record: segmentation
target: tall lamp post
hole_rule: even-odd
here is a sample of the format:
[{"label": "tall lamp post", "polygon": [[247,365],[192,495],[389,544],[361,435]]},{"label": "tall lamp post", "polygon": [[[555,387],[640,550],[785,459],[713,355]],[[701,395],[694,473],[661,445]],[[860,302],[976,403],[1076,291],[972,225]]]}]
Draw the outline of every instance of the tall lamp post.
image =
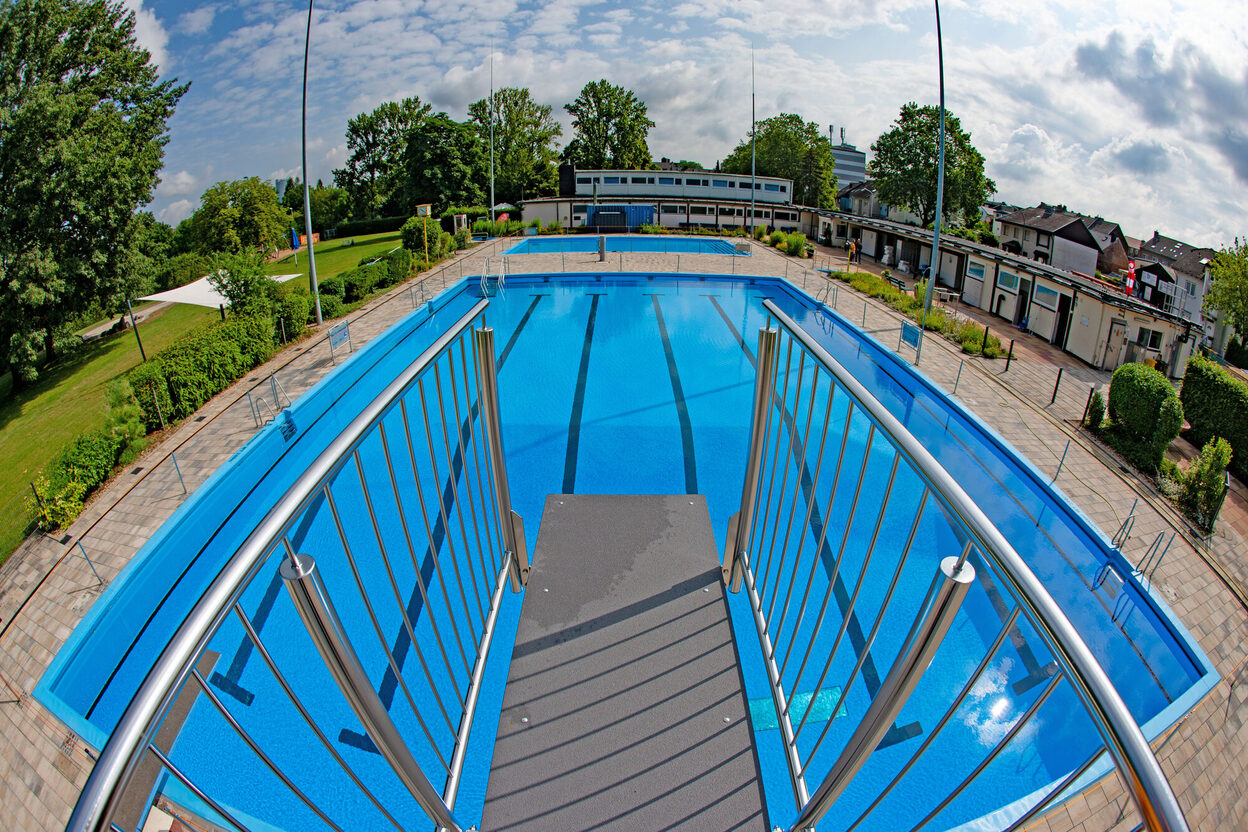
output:
[{"label": "tall lamp post", "polygon": [[318,325],[323,321],[315,263],[310,203],[310,192],[307,159],[307,87],[308,61],[310,45],[310,33],[314,0],[309,0],[309,5],[305,43],[305,50],[303,70],[302,111],[302,166],[304,197],[304,222],[307,239],[310,289],[314,300],[315,318]]},{"label": "tall lamp post", "polygon": [[924,303],[915,361],[916,365],[920,362],[926,322],[932,303],[934,280],[940,269],[940,253],[939,246],[941,225],[943,210],[943,193],[945,150],[945,91],[943,67],[943,49],[938,0],[934,0],[935,8],[938,52],[939,90],[939,125],[937,186],[932,254],[926,283]]}]

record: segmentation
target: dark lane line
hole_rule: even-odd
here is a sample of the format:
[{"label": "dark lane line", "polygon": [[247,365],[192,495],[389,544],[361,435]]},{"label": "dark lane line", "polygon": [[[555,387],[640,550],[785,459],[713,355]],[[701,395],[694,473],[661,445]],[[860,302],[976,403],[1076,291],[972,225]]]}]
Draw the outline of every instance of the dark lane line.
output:
[{"label": "dark lane line", "polygon": [[565,457],[565,467],[561,493],[570,494],[575,493],[575,482],[581,423],[584,406],[585,392],[590,356],[599,300],[606,293],[590,294],[592,299],[580,361],[572,410],[569,423],[568,442]]},{"label": "dark lane line", "polygon": [[651,297],[663,346],[681,429],[686,494],[698,494],[696,463],[692,426],[673,350],[670,341],[658,295],[653,293]]}]

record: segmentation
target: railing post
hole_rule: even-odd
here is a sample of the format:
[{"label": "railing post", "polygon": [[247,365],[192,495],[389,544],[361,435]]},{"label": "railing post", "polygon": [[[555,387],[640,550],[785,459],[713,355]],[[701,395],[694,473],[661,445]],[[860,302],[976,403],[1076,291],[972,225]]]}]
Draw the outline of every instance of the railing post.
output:
[{"label": "railing post", "polygon": [[527,584],[530,571],[522,518],[512,510],[502,439],[494,345],[493,328],[485,327],[474,330],[478,381],[481,401],[481,416],[489,448],[497,508],[505,549],[514,555],[510,573],[512,590],[518,592]]},{"label": "railing post", "polygon": [[876,748],[900,712],[936,653],[975,577],[975,569],[965,558],[972,544],[968,542],[961,557],[946,557],[940,562],[939,586],[929,610],[920,610],[921,619],[905,653],[896,661],[853,734],[827,776],[801,811],[792,828],[794,832],[811,829],[829,809]]},{"label": "railing post", "polygon": [[310,637],[351,708],[380,752],[415,799],[438,827],[453,832],[462,832],[440,795],[426,777],[383,705],[349,640],[332,604],[311,555],[293,553],[281,563],[280,574]]},{"label": "railing post", "polygon": [[777,328],[760,328],[759,333],[756,368],[756,380],[749,446],[740,509],[730,520],[722,567],[723,579],[733,592],[739,592],[742,578],[742,564],[740,556],[750,539],[757,498],[757,483],[763,462],[763,451],[767,430],[767,415],[774,389],[775,366],[779,336]]}]

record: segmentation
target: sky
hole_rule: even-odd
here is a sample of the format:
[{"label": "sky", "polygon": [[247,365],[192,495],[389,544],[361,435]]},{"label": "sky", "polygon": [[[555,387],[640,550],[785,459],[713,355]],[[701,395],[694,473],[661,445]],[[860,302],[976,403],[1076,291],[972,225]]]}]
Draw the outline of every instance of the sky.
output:
[{"label": "sky", "polygon": [[[653,158],[692,159],[710,168],[747,136],[750,126],[750,54],[754,50],[757,118],[794,112],[866,151],[909,101],[935,105],[939,99],[936,23],[932,2],[917,0],[319,0],[313,13],[307,126],[309,179],[329,183],[346,158],[345,123],[385,101],[415,95],[456,119],[465,119],[469,103],[489,96],[491,63],[495,87],[525,87],[564,124],[563,143],[571,139],[570,118],[563,108],[587,82],[602,78],[636,92],[656,125],[648,136]],[[998,188],[996,199],[1024,207],[1045,202],[1117,222],[1132,237],[1168,236],[1216,249],[1248,234],[1248,25],[1242,0],[988,0],[945,0],[941,12],[947,109],[962,120]],[[216,182],[251,176],[272,179],[300,176],[300,103],[307,4],[280,0],[122,0],[136,14],[136,34],[165,77],[192,84],[171,121],[162,180],[149,209],[171,225],[192,214],[204,189]]]}]

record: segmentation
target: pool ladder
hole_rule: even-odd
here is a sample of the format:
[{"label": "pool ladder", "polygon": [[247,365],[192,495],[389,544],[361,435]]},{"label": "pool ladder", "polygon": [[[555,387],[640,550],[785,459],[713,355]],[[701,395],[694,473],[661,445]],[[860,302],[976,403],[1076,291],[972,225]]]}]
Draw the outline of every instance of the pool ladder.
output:
[{"label": "pool ladder", "polygon": [[[505,286],[506,276],[509,270],[509,262],[505,256],[499,255],[486,258],[480,280],[481,293],[485,297],[492,297],[496,295],[505,293]],[[492,275],[492,268],[497,260],[498,275]],[[492,276],[494,281],[494,291],[491,291],[491,280]]]},{"label": "pool ladder", "polygon": [[[268,424],[276,419],[281,412],[291,405],[291,399],[277,378],[275,372],[270,374],[268,381],[271,401],[259,396],[253,397],[251,389],[246,392],[254,422],[257,427]],[[264,411],[268,413],[266,418]]]}]

